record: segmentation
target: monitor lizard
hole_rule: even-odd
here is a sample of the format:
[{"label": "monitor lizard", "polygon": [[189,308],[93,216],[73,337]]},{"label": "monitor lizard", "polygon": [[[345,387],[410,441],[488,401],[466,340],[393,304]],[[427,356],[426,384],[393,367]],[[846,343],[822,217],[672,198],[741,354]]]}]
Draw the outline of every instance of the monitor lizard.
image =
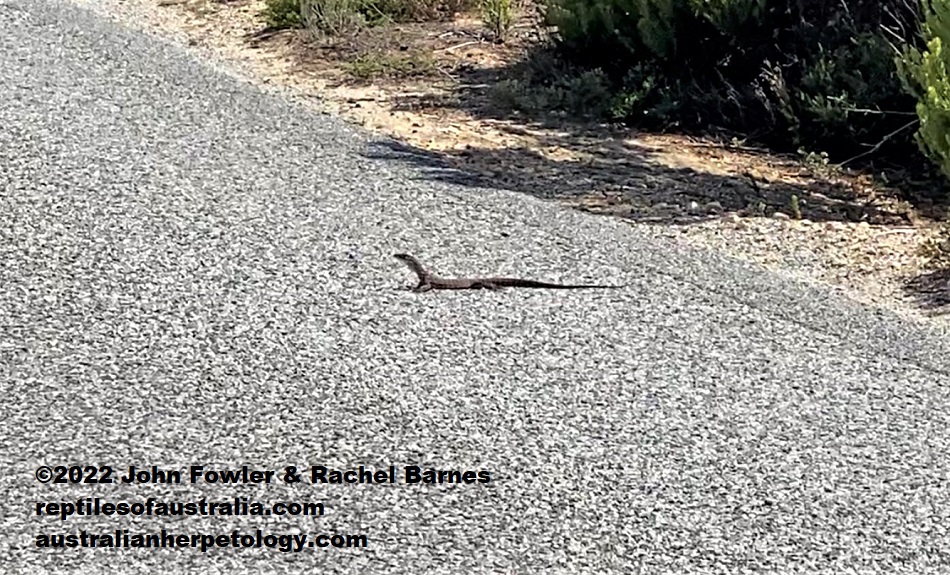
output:
[{"label": "monitor lizard", "polygon": [[393,256],[402,261],[417,275],[419,282],[411,291],[424,292],[431,290],[486,289],[495,290],[505,287],[514,287],[560,289],[611,288],[619,288],[625,286],[605,285],[573,285],[552,283],[523,279],[503,277],[457,278],[441,278],[426,270],[419,260],[408,254],[398,253]]}]

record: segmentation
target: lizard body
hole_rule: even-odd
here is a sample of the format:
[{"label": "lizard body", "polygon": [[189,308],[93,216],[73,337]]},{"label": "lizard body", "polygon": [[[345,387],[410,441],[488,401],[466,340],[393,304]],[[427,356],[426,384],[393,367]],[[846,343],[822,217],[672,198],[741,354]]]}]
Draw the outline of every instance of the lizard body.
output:
[{"label": "lizard body", "polygon": [[484,289],[496,290],[505,287],[515,287],[557,289],[619,288],[624,286],[578,284],[576,285],[551,283],[524,279],[503,277],[463,278],[442,278],[431,273],[414,257],[408,254],[394,254],[394,257],[404,262],[417,276],[419,282],[412,291],[423,292],[435,289],[441,290]]}]

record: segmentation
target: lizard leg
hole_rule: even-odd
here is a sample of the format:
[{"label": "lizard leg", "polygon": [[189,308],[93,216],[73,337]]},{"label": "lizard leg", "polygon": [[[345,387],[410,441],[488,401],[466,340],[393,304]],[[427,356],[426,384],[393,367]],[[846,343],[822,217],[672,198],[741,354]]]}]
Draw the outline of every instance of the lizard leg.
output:
[{"label": "lizard leg", "polygon": [[433,287],[430,283],[426,282],[420,282],[412,291],[419,293],[427,292],[433,289]]},{"label": "lizard leg", "polygon": [[486,289],[495,291],[501,288],[495,284],[491,282],[484,281],[480,281],[472,284],[472,289]]}]

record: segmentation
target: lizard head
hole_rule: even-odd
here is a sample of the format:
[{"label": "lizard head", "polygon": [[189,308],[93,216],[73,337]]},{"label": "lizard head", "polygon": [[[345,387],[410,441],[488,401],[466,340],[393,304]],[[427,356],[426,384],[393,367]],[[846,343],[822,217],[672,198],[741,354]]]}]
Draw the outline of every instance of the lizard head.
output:
[{"label": "lizard head", "polygon": [[403,262],[415,273],[421,278],[425,277],[427,273],[421,263],[414,257],[408,254],[402,253],[393,254],[393,256]]}]

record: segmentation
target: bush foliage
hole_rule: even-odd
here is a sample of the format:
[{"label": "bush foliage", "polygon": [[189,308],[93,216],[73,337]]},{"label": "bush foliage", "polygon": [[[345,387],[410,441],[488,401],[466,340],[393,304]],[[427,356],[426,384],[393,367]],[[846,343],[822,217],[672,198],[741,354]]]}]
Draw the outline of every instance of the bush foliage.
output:
[{"label": "bush foliage", "polygon": [[302,26],[301,9],[300,0],[266,0],[265,6],[262,14],[268,26],[275,28],[290,28]]},{"label": "bush foliage", "polygon": [[300,27],[306,26],[327,34],[337,34],[351,31],[362,26],[388,22],[405,22],[441,20],[450,18],[456,13],[473,5],[474,0],[266,0],[263,15],[268,25],[277,28]]},{"label": "bush foliage", "polygon": [[480,7],[482,15],[482,20],[488,30],[492,35],[496,42],[503,42],[507,36],[513,23],[514,17],[512,4],[511,0],[480,0]]},{"label": "bush foliage", "polygon": [[925,22],[922,29],[926,45],[919,49],[912,46],[906,47],[899,67],[907,84],[908,90],[917,96],[916,110],[921,125],[915,137],[922,151],[929,156],[945,175],[950,179],[950,75],[947,70],[950,65],[950,0],[935,0],[925,4]]},{"label": "bush foliage", "polygon": [[[825,150],[834,158],[847,157],[864,150],[908,122],[907,113],[913,111],[913,98],[904,89],[895,64],[894,41],[915,43],[919,29],[917,7],[908,0],[577,0],[548,0],[547,19],[557,30],[555,44],[561,56],[583,69],[604,71],[610,79],[612,98],[609,108],[613,116],[644,126],[674,126],[704,129],[712,125],[751,135],[756,139],[787,149],[808,148]],[[910,140],[909,130],[902,141],[905,148]]]}]

